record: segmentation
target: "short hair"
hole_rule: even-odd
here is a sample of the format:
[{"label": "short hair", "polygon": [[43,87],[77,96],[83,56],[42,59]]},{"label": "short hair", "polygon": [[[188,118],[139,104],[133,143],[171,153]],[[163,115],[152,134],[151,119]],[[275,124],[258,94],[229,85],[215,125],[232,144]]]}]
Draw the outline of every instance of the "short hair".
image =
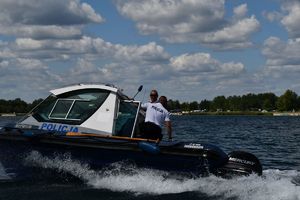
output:
[{"label": "short hair", "polygon": [[160,96],[159,101],[167,110],[167,97],[165,96]]},{"label": "short hair", "polygon": [[153,93],[155,93],[158,97],[158,93],[157,90],[153,89],[154,90],[151,90],[150,94]]}]

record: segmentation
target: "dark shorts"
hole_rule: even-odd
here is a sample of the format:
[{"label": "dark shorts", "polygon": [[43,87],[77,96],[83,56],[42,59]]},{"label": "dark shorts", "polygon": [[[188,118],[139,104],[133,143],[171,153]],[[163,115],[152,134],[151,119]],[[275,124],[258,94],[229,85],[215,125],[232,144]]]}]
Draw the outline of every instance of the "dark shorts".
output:
[{"label": "dark shorts", "polygon": [[149,139],[157,140],[157,139],[161,140],[163,136],[162,134],[162,130],[159,126],[154,123],[150,122],[145,122],[141,124],[141,130],[142,138]]}]

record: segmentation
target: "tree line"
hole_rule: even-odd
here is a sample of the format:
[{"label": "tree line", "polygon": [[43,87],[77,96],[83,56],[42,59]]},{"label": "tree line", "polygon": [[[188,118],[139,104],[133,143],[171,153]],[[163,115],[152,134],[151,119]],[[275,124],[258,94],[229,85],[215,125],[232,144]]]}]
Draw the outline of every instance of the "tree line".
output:
[{"label": "tree line", "polygon": [[39,99],[35,100],[31,103],[28,103],[24,101],[19,98],[17,98],[13,100],[8,100],[0,99],[0,113],[27,113],[31,110],[42,101],[43,101],[43,99]]},{"label": "tree line", "polygon": [[[268,93],[254,94],[250,93],[245,95],[239,96],[231,96],[227,97],[223,96],[217,96],[212,100],[208,100],[204,99],[199,102],[195,101],[191,102],[179,102],[178,100],[174,100],[170,99],[168,103],[169,110],[174,111],[192,111],[194,110],[209,111],[213,112],[218,111],[257,111],[261,110],[272,111],[300,111],[300,97],[294,91],[290,90],[286,90],[284,94],[278,97],[273,93]],[[40,103],[44,99],[39,99],[35,100],[31,103],[27,103],[19,98],[12,100],[6,100],[0,99],[0,113],[27,113]]]},{"label": "tree line", "polygon": [[264,93],[256,94],[250,93],[245,95],[239,96],[231,96],[227,97],[223,96],[218,96],[211,100],[202,100],[199,102],[195,101],[191,102],[185,102],[181,103],[177,100],[174,101],[170,99],[168,103],[169,110],[174,111],[191,111],[195,110],[216,112],[217,111],[263,111],[261,110],[270,111],[300,111],[300,97],[294,91],[290,90],[286,90],[285,93],[280,96],[277,96],[273,93]]}]

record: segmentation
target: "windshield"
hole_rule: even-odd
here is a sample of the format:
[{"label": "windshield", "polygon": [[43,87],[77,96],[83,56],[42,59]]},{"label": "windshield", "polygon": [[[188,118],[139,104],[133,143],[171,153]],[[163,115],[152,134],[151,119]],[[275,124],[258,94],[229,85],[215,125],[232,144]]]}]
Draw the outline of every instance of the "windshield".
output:
[{"label": "windshield", "polygon": [[86,120],[93,114],[94,114],[103,103],[109,95],[110,91],[98,89],[86,89],[84,90],[79,90],[66,93],[56,96],[52,95],[47,98],[43,103],[34,110],[33,116],[37,121],[42,122],[67,123],[65,124],[75,124],[77,125],[82,123]]}]

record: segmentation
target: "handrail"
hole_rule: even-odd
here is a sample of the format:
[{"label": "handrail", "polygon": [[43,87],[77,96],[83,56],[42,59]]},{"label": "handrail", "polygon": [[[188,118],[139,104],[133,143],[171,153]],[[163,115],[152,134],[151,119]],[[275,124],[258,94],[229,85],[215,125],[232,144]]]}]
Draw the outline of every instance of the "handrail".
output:
[{"label": "handrail", "polygon": [[73,136],[78,137],[76,136],[89,137],[97,137],[102,138],[115,139],[131,141],[140,141],[149,142],[158,143],[160,139],[156,140],[149,139],[139,138],[123,137],[119,136],[103,135],[91,133],[87,133],[73,132],[68,132],[67,131],[66,136],[71,136],[71,137]]}]

